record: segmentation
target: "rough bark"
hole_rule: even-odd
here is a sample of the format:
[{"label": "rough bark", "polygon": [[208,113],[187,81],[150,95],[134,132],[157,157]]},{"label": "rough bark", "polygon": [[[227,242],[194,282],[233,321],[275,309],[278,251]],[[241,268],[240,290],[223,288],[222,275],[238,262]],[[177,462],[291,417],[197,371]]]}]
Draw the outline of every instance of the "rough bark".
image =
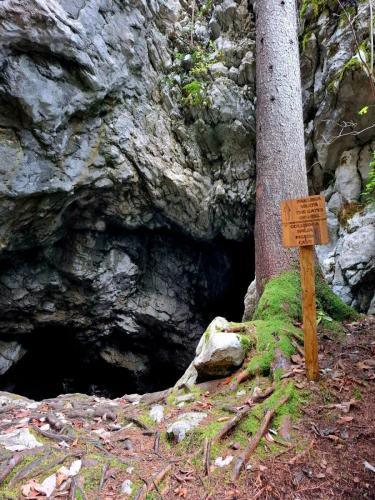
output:
[{"label": "rough bark", "polygon": [[296,259],[296,251],[283,248],[281,238],[280,201],[284,199],[306,196],[308,192],[305,157],[303,120],[296,10],[295,0],[263,0],[257,3],[257,68],[256,72],[257,86],[257,171],[255,242],[257,290],[261,295],[265,283],[269,278],[291,267]]}]

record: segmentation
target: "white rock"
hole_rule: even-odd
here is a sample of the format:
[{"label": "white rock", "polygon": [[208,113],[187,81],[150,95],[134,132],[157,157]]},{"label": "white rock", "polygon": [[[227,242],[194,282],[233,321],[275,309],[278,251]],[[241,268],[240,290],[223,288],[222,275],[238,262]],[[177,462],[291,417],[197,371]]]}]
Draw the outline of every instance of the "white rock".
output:
[{"label": "white rock", "polygon": [[345,151],[342,155],[340,160],[340,164],[335,173],[336,178],[335,189],[348,201],[354,201],[358,199],[362,188],[361,178],[357,169],[358,154],[359,150],[357,147],[349,151]]},{"label": "white rock", "polygon": [[196,351],[197,355],[194,361],[194,365],[199,375],[210,376],[225,376],[229,374],[242,364],[246,355],[246,351],[241,344],[239,335],[234,333],[224,331],[230,324],[223,318],[218,317],[213,320],[202,337],[199,343]]},{"label": "white rock", "polygon": [[198,412],[189,412],[179,416],[178,420],[173,423],[168,427],[167,432],[168,437],[173,437],[179,442],[184,439],[187,433],[191,430],[197,427],[203,419],[207,417],[207,414]]},{"label": "white rock", "polygon": [[233,458],[234,457],[230,455],[223,459],[222,457],[217,457],[214,463],[215,465],[219,467],[223,467],[227,466],[232,462]]},{"label": "white rock", "polygon": [[353,233],[346,235],[343,240],[341,254],[339,260],[340,265],[343,270],[346,270],[354,267],[361,263],[370,263],[375,257],[375,226],[368,225],[358,229],[358,230]]},{"label": "white rock", "polygon": [[149,413],[151,419],[157,423],[161,423],[163,421],[164,417],[164,407],[161,405],[153,405]]},{"label": "white rock", "polygon": [[217,317],[211,322],[206,331],[202,336],[196,349],[196,356],[184,374],[175,385],[177,388],[183,385],[192,385],[196,383],[199,375],[206,377],[210,377],[214,376],[218,377],[228,375],[241,365],[246,355],[246,350],[241,344],[240,335],[230,332],[224,332],[230,326],[226,319],[221,317]]},{"label": "white rock", "polygon": [[7,449],[13,451],[21,451],[27,449],[31,449],[43,446],[31,433],[28,428],[22,428],[10,433],[0,435],[0,444],[4,446]]},{"label": "white rock", "polygon": [[123,494],[129,496],[132,494],[132,490],[133,484],[131,480],[128,479],[124,481],[121,486],[121,494]]}]

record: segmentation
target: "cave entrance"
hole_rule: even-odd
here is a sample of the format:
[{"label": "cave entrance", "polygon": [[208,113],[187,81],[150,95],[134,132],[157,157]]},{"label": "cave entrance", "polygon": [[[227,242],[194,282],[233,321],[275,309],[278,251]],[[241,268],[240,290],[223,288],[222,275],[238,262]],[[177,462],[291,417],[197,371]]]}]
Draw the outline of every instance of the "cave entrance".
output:
[{"label": "cave entrance", "polygon": [[[100,336],[66,326],[53,324],[36,329],[31,333],[18,337],[18,340],[26,350],[26,354],[0,378],[0,390],[16,393],[35,400],[40,400],[68,393],[80,393],[115,398],[127,394],[159,391],[173,386],[183,373],[193,358],[196,345],[205,328],[217,316],[223,316],[232,321],[240,321],[243,313],[243,300],[248,286],[254,276],[253,249],[253,242],[240,243],[220,240],[202,247],[199,279],[205,286],[201,286],[198,280],[192,287],[197,290],[194,300],[196,307],[196,315],[201,326],[194,331],[194,336],[187,330],[168,330],[164,324],[138,318],[136,323],[143,330],[132,337],[121,330]],[[125,358],[129,353],[131,364],[143,359],[148,368],[143,372],[125,367],[126,363],[108,361],[102,354],[105,349],[118,351]],[[225,255],[225,273],[220,267],[222,255]]]}]

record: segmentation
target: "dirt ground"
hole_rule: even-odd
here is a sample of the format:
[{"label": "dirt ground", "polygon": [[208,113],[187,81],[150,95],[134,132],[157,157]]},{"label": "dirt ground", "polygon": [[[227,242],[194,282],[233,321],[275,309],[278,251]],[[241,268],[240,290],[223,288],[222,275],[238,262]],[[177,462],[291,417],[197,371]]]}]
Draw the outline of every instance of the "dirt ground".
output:
[{"label": "dirt ground", "polygon": [[[165,438],[165,428],[185,411],[200,411],[208,414],[204,425],[225,425],[232,416],[221,412],[223,405],[235,407],[233,412],[245,407],[248,395],[227,397],[228,391],[227,380],[207,384],[190,402],[178,405],[165,401],[165,420],[157,425],[148,418],[149,405],[158,399],[158,395],[150,397],[146,405],[134,403],[129,396],[115,401],[79,395],[65,396],[31,405],[27,400],[3,401],[0,411],[0,434],[26,428],[44,445],[22,458],[16,467],[11,467],[17,453],[0,450],[0,498],[46,498],[39,488],[44,479],[74,459],[80,460],[80,473],[72,478],[58,472],[58,483],[51,498],[96,499],[196,499],[232,500],[239,499],[375,499],[375,318],[369,317],[346,326],[345,334],[339,342],[333,333],[326,333],[319,339],[321,378],[318,383],[306,383],[301,355],[294,355],[294,369],[290,376],[303,398],[300,417],[289,427],[290,438],[266,433],[237,482],[230,479],[233,465],[251,436],[241,433],[244,440],[235,443],[236,435],[229,436],[212,453],[207,475],[204,468],[202,440],[195,441],[188,436],[184,445],[169,443]],[[223,467],[214,464],[218,453],[232,462]],[[54,423],[54,418],[63,418],[64,426]]]}]

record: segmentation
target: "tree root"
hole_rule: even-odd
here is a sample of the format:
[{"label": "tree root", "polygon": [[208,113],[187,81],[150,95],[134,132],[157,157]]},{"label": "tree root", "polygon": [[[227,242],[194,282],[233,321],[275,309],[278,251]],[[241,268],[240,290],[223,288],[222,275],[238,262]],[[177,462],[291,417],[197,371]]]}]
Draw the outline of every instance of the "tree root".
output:
[{"label": "tree root", "polygon": [[1,484],[5,481],[8,476],[19,463],[21,463],[25,456],[21,453],[16,453],[8,462],[6,465],[1,468],[0,473],[0,484]]},{"label": "tree root", "polygon": [[64,434],[59,434],[47,431],[42,430],[38,427],[36,425],[32,425],[32,429],[43,436],[50,439],[59,441],[74,442],[77,438],[73,436],[71,436]]},{"label": "tree root", "polygon": [[211,445],[212,441],[210,439],[206,438],[205,437],[204,448],[203,460],[204,472],[204,476],[208,476],[210,472],[210,461],[211,449]]},{"label": "tree root", "polygon": [[149,427],[140,420],[134,416],[124,416],[125,420],[126,420],[129,422],[133,423],[148,433],[149,431],[152,435],[154,432]]},{"label": "tree root", "polygon": [[108,471],[109,467],[108,463],[104,465],[103,468],[99,485],[97,497],[96,496],[97,500],[101,500],[102,498],[102,492],[106,478],[106,475]]},{"label": "tree root", "polygon": [[19,470],[9,483],[9,487],[11,487],[18,481],[20,481],[33,475],[33,470],[37,468],[40,464],[50,456],[52,452],[50,451],[46,451],[48,452],[42,455],[38,458]]},{"label": "tree root", "polygon": [[153,451],[156,453],[158,453],[160,445],[160,432],[156,432],[155,437],[153,448]]},{"label": "tree root", "polygon": [[213,442],[219,441],[225,437],[228,433],[232,431],[232,429],[238,425],[248,414],[252,409],[252,405],[268,397],[272,394],[274,390],[274,386],[272,385],[263,392],[257,395],[256,395],[247,402],[247,407],[239,411],[236,416],[231,419],[228,423],[224,425],[214,437]]},{"label": "tree root", "polygon": [[306,455],[307,455],[314,445],[315,443],[315,439],[313,439],[307,447],[306,449],[296,455],[290,460],[288,462],[289,465],[293,465],[295,463],[301,458],[302,458]]},{"label": "tree root", "polygon": [[173,464],[169,464],[159,472],[153,476],[152,477],[150,481],[142,486],[138,491],[135,497],[134,496],[134,500],[145,500],[147,495],[147,493],[151,492],[154,488],[157,489],[158,485],[162,482],[166,475],[171,471],[172,465]]},{"label": "tree root", "polygon": [[251,439],[247,447],[241,455],[237,459],[233,469],[232,476],[232,480],[235,481],[237,480],[242,470],[246,465],[250,457],[253,452],[257,447],[261,439],[268,429],[271,421],[274,416],[279,408],[287,402],[290,396],[288,395],[279,401],[275,408],[267,410],[266,414],[262,422],[260,427],[255,435]]},{"label": "tree root", "polygon": [[229,387],[230,391],[235,391],[241,383],[245,382],[246,381],[250,378],[251,378],[251,375],[247,369],[241,371],[238,375],[234,377],[233,381],[230,383]]}]

